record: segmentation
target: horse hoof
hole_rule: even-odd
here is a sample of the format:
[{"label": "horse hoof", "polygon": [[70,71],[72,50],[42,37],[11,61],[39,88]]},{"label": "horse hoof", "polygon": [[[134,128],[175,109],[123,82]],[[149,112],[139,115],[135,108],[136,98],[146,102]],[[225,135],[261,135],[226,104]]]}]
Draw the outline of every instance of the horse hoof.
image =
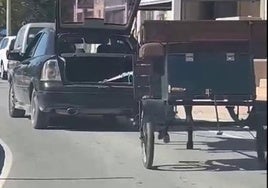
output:
[{"label": "horse hoof", "polygon": [[165,143],[169,143],[170,141],[170,137],[168,133],[164,136],[163,141]]}]

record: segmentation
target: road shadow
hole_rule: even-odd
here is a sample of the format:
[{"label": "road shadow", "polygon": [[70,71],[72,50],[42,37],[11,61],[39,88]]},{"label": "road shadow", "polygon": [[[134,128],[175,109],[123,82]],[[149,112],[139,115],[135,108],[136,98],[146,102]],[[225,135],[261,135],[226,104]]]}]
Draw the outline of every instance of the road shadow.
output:
[{"label": "road shadow", "polygon": [[211,171],[215,172],[232,171],[252,171],[265,170],[267,165],[260,162],[256,159],[252,159],[248,158],[248,159],[244,158],[240,158],[238,159],[214,159],[208,160],[204,162],[196,161],[179,161],[178,164],[166,164],[162,165],[154,166],[152,170],[161,171],[176,171],[180,172],[191,171]]},{"label": "road shadow", "polygon": [[[243,158],[227,159],[222,158],[220,159],[209,159],[204,162],[198,161],[180,161],[176,164],[167,164],[155,166],[154,165],[153,170],[162,171],[242,171],[240,170],[251,171],[263,170],[267,169],[267,162],[262,162],[257,159],[256,155],[251,155],[247,153],[252,152],[256,152],[256,143],[254,139],[249,139],[227,138],[220,138],[220,140],[215,142],[198,142],[199,145],[207,145],[208,149],[199,149],[200,151],[204,151],[210,153],[230,153],[234,152],[239,154],[243,156]],[[178,149],[174,150],[181,150],[179,146]],[[178,143],[177,144],[180,146],[182,144]],[[175,145],[176,143],[172,143]]]},{"label": "road shadow", "polygon": [[221,138],[219,141],[215,142],[206,142],[206,143],[209,148],[209,149],[206,150],[211,153],[213,152],[226,151],[255,151],[256,149],[256,143],[255,139],[247,139],[231,138],[227,137],[225,138]]},{"label": "road shadow", "polygon": [[[137,126],[133,126],[131,122],[125,117],[120,116],[115,119],[117,120],[105,119],[101,116],[65,116],[67,117],[62,117],[54,118],[52,122],[52,126],[49,127],[49,129],[62,129],[72,131],[106,131],[111,132],[109,131],[118,132],[138,132],[138,128]],[[173,125],[169,127],[169,132],[185,131],[189,125],[189,124],[185,123],[185,120],[181,119],[176,121],[176,125]],[[199,130],[199,127],[203,127],[203,128],[207,129],[212,130],[216,129],[216,124],[215,122],[203,121],[196,121],[195,124],[194,130]],[[235,122],[223,122],[222,125],[222,130],[227,130],[224,128],[231,127],[232,130],[237,125],[233,123]],[[156,131],[162,129],[161,126],[156,129]],[[199,126],[196,125],[201,125]],[[200,129],[203,130],[202,128]]]},{"label": "road shadow", "polygon": [[88,117],[67,117],[61,118],[63,117],[53,119],[52,123],[49,129],[53,130],[58,129],[56,130],[76,131],[80,131],[99,132],[138,132],[138,128],[137,127],[132,125],[128,119],[123,117],[118,117],[115,119],[106,119],[100,116],[90,116]]}]

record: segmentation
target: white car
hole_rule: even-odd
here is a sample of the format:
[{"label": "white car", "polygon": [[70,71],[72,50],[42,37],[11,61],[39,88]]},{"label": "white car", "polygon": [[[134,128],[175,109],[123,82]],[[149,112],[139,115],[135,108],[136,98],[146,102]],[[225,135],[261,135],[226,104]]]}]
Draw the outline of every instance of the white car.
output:
[{"label": "white car", "polygon": [[8,64],[7,53],[10,49],[11,44],[14,43],[16,36],[7,36],[3,38],[0,43],[0,77],[3,79],[7,79],[7,74]]},{"label": "white car", "polygon": [[[55,23],[44,22],[41,22],[37,23],[28,23],[22,26],[19,30],[16,36],[15,42],[14,43],[14,47],[12,48],[12,52],[13,51],[19,52],[22,56],[24,54],[27,47],[30,43],[31,41],[39,31],[45,28],[55,28]],[[7,75],[8,81],[10,81],[9,79],[11,74],[12,74],[14,68],[20,63],[19,61],[9,60],[8,63],[8,70]]]}]

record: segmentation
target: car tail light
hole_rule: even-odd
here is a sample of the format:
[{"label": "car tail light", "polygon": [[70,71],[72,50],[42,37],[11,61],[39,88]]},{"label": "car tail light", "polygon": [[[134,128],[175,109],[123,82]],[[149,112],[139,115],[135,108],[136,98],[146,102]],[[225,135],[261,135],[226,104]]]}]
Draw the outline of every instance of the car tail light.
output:
[{"label": "car tail light", "polygon": [[59,68],[57,60],[47,60],[49,61],[45,62],[43,67],[41,77],[41,81],[61,81],[61,77]]}]

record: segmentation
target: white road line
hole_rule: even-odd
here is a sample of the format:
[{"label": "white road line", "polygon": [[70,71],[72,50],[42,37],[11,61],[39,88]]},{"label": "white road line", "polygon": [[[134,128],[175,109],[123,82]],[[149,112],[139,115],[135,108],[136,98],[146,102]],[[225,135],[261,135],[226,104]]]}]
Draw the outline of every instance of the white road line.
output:
[{"label": "white road line", "polygon": [[4,165],[3,163],[2,173],[0,175],[0,188],[2,188],[5,182],[5,180],[8,176],[11,169],[13,158],[11,151],[7,145],[0,139],[0,144],[3,148],[5,153]]}]

